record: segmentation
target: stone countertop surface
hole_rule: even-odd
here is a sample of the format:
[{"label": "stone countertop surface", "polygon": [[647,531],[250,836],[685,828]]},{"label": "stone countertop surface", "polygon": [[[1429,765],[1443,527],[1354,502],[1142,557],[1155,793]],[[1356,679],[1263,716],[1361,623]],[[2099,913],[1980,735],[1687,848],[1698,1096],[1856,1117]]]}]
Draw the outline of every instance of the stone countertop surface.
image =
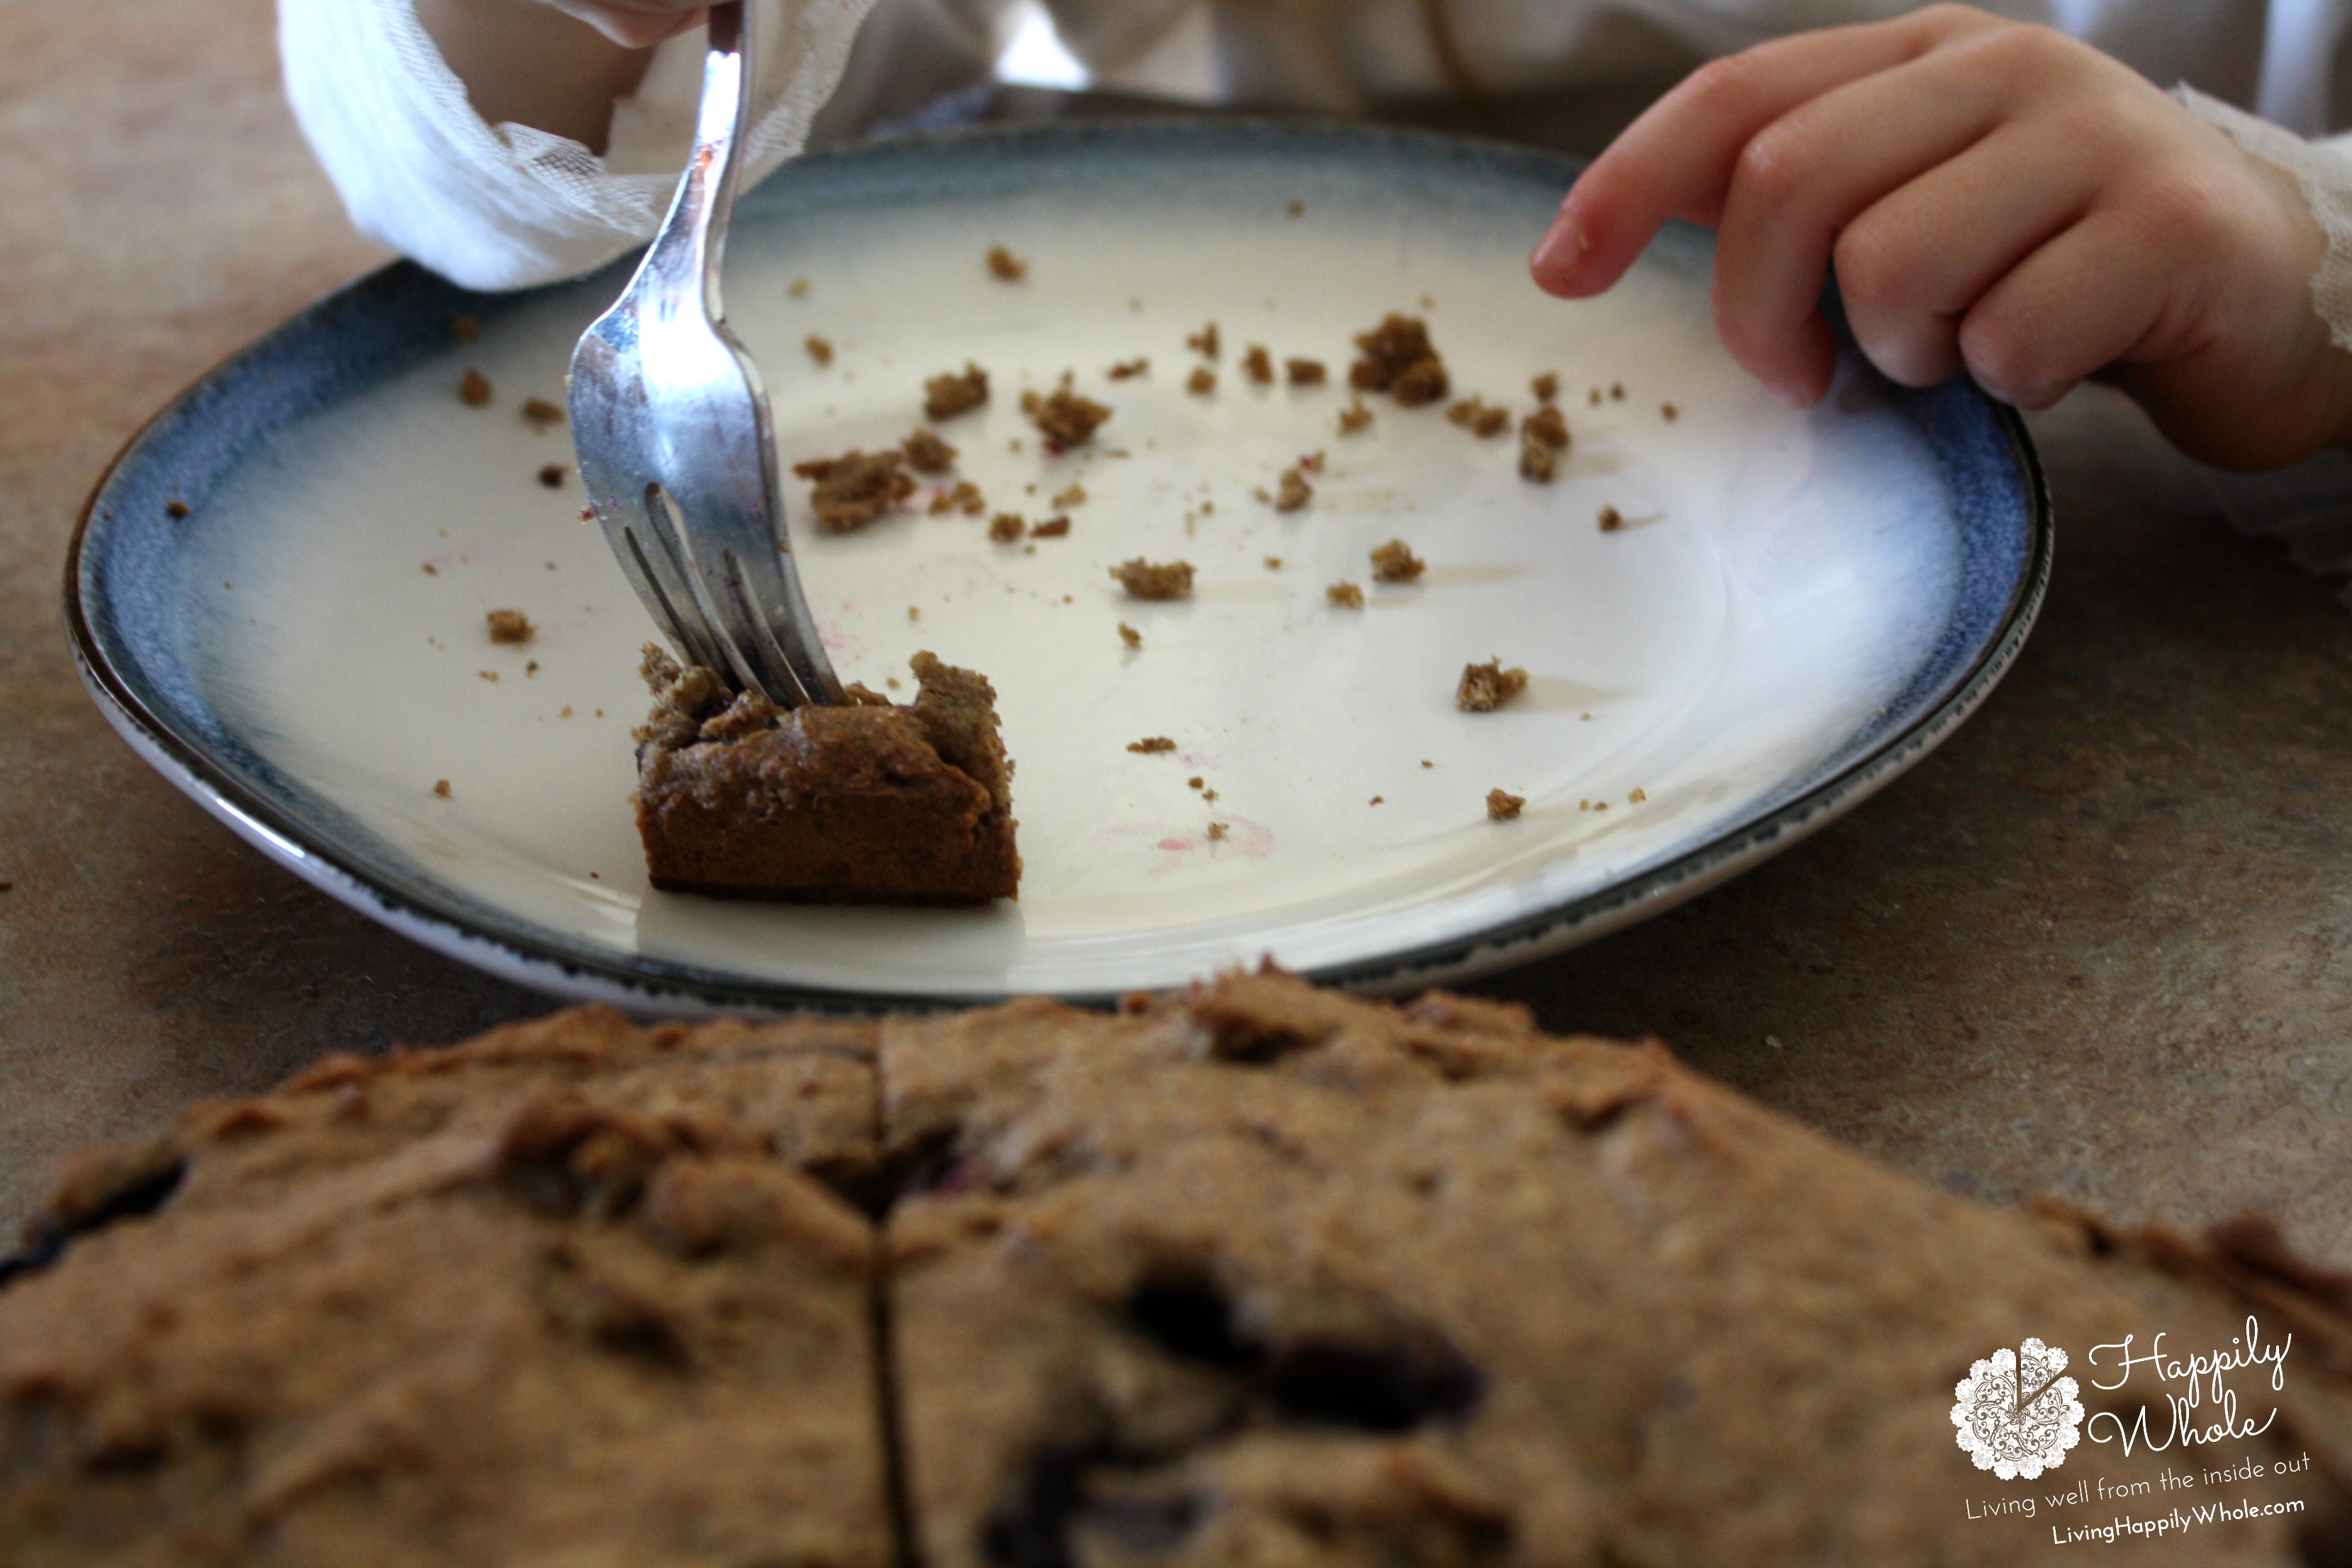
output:
[{"label": "stone countertop surface", "polygon": [[[1792,1116],[1950,1189],[1999,1202],[2050,1194],[2129,1222],[2189,1226],[2261,1209],[2318,1258],[2352,1263],[2352,615],[2273,546],[2232,535],[2197,480],[2119,398],[2088,392],[2034,421],[2062,522],[2054,580],[2040,626],[2006,683],[1948,743],[1864,806],[1746,877],[1646,925],[1475,987],[1531,1004],[1548,1027],[1662,1037],[1685,1059]],[[548,1005],[415,946],[321,896],[250,850],[135,758],[77,683],[59,618],[60,563],[82,500],[109,458],[147,416],[213,363],[383,257],[352,233],[278,96],[267,0],[37,0],[0,10],[0,1237],[29,1213],[59,1155],[82,1142],[152,1127],[194,1099],[261,1089],[322,1051],[447,1040]]]}]

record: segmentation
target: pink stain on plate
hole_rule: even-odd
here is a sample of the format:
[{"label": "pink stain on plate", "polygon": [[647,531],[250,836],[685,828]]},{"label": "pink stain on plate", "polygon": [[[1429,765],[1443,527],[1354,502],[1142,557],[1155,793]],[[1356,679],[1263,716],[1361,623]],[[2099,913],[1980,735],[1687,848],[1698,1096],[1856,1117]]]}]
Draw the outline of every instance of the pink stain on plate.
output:
[{"label": "pink stain on plate", "polygon": [[[1100,841],[1106,848],[1116,850],[1134,846],[1151,858],[1142,869],[1153,879],[1203,862],[1262,859],[1273,851],[1276,837],[1270,828],[1251,819],[1232,816],[1212,816],[1197,825],[1178,826],[1166,823],[1126,823],[1103,831]],[[1226,831],[1222,838],[1211,837],[1208,829],[1211,821],[1223,825]]]}]

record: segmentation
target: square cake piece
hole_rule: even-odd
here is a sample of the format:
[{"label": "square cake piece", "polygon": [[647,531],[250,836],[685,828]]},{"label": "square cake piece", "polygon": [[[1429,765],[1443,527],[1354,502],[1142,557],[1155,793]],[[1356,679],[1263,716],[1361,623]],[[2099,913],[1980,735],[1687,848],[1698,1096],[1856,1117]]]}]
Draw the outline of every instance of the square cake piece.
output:
[{"label": "square cake piece", "polygon": [[706,668],[680,666],[665,652],[648,645],[641,669],[656,700],[648,722],[639,729],[637,816],[652,883],[666,890],[803,902],[962,905],[1016,896],[1021,867],[1010,800],[1011,764],[999,736],[993,690],[986,679],[921,652],[911,662],[920,688],[915,702],[902,706],[853,685],[850,704],[782,710],[755,692],[733,693]]}]

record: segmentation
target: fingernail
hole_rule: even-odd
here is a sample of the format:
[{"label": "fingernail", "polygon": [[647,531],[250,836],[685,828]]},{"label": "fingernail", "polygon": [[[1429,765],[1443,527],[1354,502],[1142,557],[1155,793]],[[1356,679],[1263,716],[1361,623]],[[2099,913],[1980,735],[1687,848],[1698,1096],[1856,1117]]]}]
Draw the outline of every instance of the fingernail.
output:
[{"label": "fingernail", "polygon": [[1809,387],[1794,383],[1767,383],[1767,389],[1775,398],[1790,407],[1800,410],[1810,408],[1818,399]]},{"label": "fingernail", "polygon": [[1530,259],[1531,268],[1539,272],[1565,276],[1572,270],[1590,248],[1590,239],[1570,212],[1564,210],[1554,221],[1536,248]]}]

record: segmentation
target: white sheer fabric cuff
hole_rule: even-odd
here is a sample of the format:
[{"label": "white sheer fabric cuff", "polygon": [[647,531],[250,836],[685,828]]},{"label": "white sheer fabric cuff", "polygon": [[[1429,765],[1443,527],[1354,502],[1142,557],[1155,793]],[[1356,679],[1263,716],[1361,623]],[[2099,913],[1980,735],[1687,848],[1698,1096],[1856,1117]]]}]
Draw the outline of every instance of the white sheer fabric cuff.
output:
[{"label": "white sheer fabric cuff", "polygon": [[[661,48],[636,96],[615,106],[611,144],[602,159],[579,143],[518,124],[486,124],[418,20],[411,0],[281,0],[278,28],[288,93],[298,119],[360,229],[466,287],[498,290],[550,281],[587,272],[649,237],[660,220],[690,142],[704,36],[699,28]],[[804,145],[811,124],[838,82],[860,23],[875,0],[753,0],[761,9],[761,48],[744,184],[752,184]]]}]

